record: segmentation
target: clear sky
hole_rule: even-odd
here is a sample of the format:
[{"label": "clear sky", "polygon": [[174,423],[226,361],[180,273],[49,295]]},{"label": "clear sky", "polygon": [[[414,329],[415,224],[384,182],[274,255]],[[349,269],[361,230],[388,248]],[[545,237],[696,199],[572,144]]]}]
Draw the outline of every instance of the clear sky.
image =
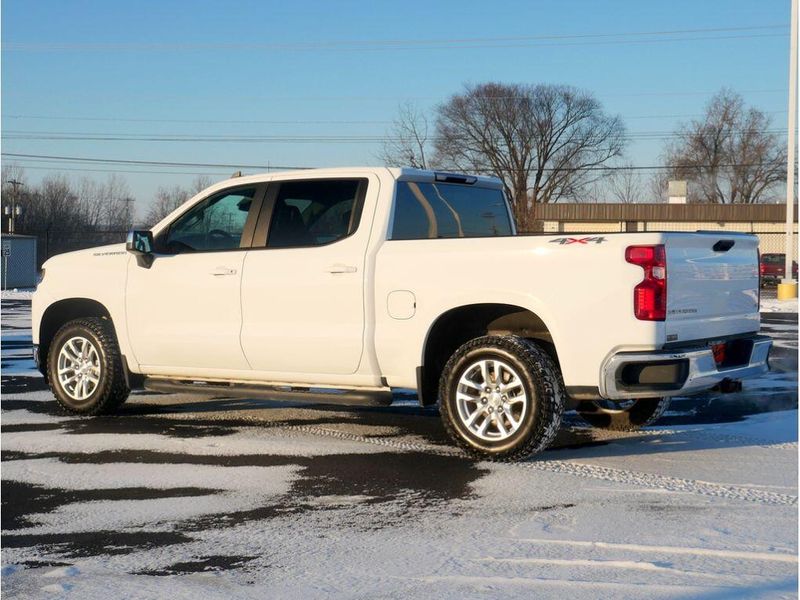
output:
[{"label": "clear sky", "polygon": [[[621,115],[632,135],[626,159],[637,165],[657,165],[664,138],[681,121],[700,114],[709,97],[724,85],[742,93],[747,102],[771,114],[775,129],[786,130],[790,0],[635,0],[391,1],[168,1],[4,0],[2,4],[2,153],[106,159],[247,165],[330,166],[378,163],[379,142],[401,101],[412,100],[427,110],[459,90],[465,82],[564,83],[593,91],[609,112]],[[125,176],[142,214],[159,185],[188,184],[198,172],[224,179],[234,168],[161,167],[33,160],[2,157],[23,166],[31,182],[52,171],[103,179],[113,169]],[[243,136],[275,136],[283,139],[244,141]],[[182,136],[209,140],[179,141]]]}]

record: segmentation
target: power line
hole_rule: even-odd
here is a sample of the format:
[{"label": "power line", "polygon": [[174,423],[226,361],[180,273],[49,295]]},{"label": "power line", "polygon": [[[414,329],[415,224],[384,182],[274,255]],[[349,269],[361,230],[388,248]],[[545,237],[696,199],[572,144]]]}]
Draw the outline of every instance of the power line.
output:
[{"label": "power line", "polygon": [[[119,169],[79,168],[59,166],[56,167],[25,164],[20,165],[26,170],[30,169],[32,170],[82,172],[105,173],[119,173],[142,174],[175,175],[198,175],[198,171],[168,171]],[[210,172],[204,171],[202,175],[217,176],[228,178],[231,172]]]},{"label": "power line", "polygon": [[[384,96],[363,94],[353,95],[273,96],[237,96],[237,100],[252,101],[348,101],[371,100],[391,101],[395,102],[409,100],[431,100],[440,101],[442,96],[436,95],[429,96],[393,95]],[[599,98],[616,97],[670,97],[693,96],[712,96],[720,90],[693,91],[683,90],[681,91],[650,91],[638,92],[624,91],[598,94]],[[108,102],[118,99],[129,101],[134,98],[162,103],[169,100],[197,99],[197,94],[166,94],[135,97],[129,94],[124,96],[99,96],[93,93],[90,99]],[[741,94],[786,94],[787,88],[754,89],[748,89],[736,90]],[[517,96],[492,96],[493,99],[527,99],[525,95]],[[4,96],[27,96],[11,90],[4,91]],[[207,100],[226,99],[228,97],[204,95]]]},{"label": "power line", "polygon": [[313,125],[330,124],[341,124],[345,125],[360,124],[384,124],[391,123],[391,120],[224,120],[202,119],[157,119],[135,118],[93,117],[80,117],[37,115],[2,115],[3,118],[14,119],[47,120],[88,121],[113,122],[158,123],[182,123],[193,124],[200,123],[205,124],[209,123],[222,124],[275,124],[279,125],[288,124],[309,124]]},{"label": "power line", "polygon": [[[51,141],[83,141],[106,142],[110,141],[188,143],[243,143],[336,144],[370,144],[402,141],[401,137],[385,135],[239,135],[151,134],[97,133],[75,132],[33,132],[6,130],[1,137],[6,140]],[[621,137],[630,140],[661,140],[681,138],[686,134],[678,131],[633,131],[624,133]],[[730,133],[754,133],[768,135],[783,135],[787,133],[787,129],[733,129]],[[427,140],[434,142],[439,138],[431,135]]]},{"label": "power line", "polygon": [[[789,33],[742,34],[721,36],[665,38],[672,35],[691,36],[701,33],[726,33],[756,31],[785,30],[789,27],[785,24],[771,24],[738,27],[681,29],[673,30],[603,33],[562,34],[527,36],[432,39],[344,40],[284,43],[253,42],[239,43],[134,42],[106,43],[36,42],[6,42],[2,44],[3,51],[86,51],[97,52],[122,51],[270,50],[275,51],[331,50],[340,51],[469,48],[537,46],[649,43],[711,39],[732,39],[785,36]],[[657,39],[634,40],[613,38],[636,38],[653,37]]]},{"label": "power line", "polygon": [[[357,124],[389,124],[395,122],[391,120],[259,120],[182,119],[163,119],[129,118],[72,116],[3,114],[2,118],[17,120],[53,120],[76,121],[117,122],[150,123],[224,124],[238,124],[311,125],[334,124],[352,125]],[[627,115],[625,119],[641,119],[694,118],[704,116],[696,112],[695,114],[645,115]],[[773,111],[761,111],[767,114],[785,114],[787,110],[775,110]]]},{"label": "power line", "polygon": [[90,163],[113,164],[157,166],[188,167],[246,169],[283,170],[297,170],[310,169],[315,167],[301,166],[285,166],[265,165],[210,163],[171,162],[163,161],[150,161],[123,159],[114,159],[60,156],[26,154],[2,152],[2,156],[21,158],[44,159],[51,161],[60,161]]},{"label": "power line", "polygon": [[[64,161],[69,162],[132,165],[139,165],[173,167],[221,168],[238,169],[292,170],[302,170],[318,168],[307,166],[287,166],[205,163],[130,160],[122,159],[107,159],[80,157],[52,156],[11,153],[3,152],[2,156],[25,159],[43,159],[49,161]],[[753,167],[769,166],[773,163],[758,162],[760,163],[736,163],[712,165],[708,164],[688,165],[661,165],[639,166],[599,166],[580,168],[560,169],[564,171],[629,171],[652,170],[699,169],[716,167],[720,168]],[[494,173],[492,169],[469,169],[472,171],[482,173]],[[545,168],[544,171],[553,171],[553,168]]]}]

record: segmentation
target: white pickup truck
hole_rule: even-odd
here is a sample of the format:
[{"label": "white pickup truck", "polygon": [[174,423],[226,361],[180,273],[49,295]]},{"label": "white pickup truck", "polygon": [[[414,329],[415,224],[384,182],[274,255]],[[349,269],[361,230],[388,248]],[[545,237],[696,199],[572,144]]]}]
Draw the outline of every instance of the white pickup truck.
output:
[{"label": "white pickup truck", "polygon": [[45,262],[42,281],[33,299],[33,336],[35,357],[57,400],[68,412],[89,415],[111,412],[125,402],[131,388],[334,403],[390,404],[394,388],[416,389],[421,405],[438,404],[445,428],[457,443],[478,456],[499,460],[517,459],[545,449],[555,435],[565,409],[575,409],[592,426],[630,430],[656,421],[674,396],[735,387],[738,380],[766,372],[771,339],[759,336],[759,285],[758,242],[754,236],[727,232],[518,235],[499,179],[409,169],[349,168],[266,174],[230,179],[201,192],[148,231],[132,231],[127,243],[59,255]]}]

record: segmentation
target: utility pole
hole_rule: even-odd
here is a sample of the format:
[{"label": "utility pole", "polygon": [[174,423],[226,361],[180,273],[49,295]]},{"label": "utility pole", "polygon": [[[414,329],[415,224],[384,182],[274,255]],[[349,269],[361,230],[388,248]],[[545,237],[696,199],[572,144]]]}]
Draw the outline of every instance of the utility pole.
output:
[{"label": "utility pole", "polygon": [[127,197],[122,200],[125,204],[125,217],[126,221],[125,225],[128,230],[133,229],[133,218],[132,203],[135,202],[135,198]]},{"label": "utility pole", "polygon": [[785,250],[785,264],[784,277],[778,286],[777,295],[778,299],[789,299],[798,297],[797,283],[792,277],[793,273],[794,237],[793,213],[794,209],[794,186],[796,155],[795,151],[797,135],[797,76],[798,64],[797,60],[798,44],[798,0],[791,0],[790,70],[789,75],[788,137],[788,158],[786,192],[786,227]]},{"label": "utility pole", "polygon": [[13,186],[13,189],[11,207],[6,206],[5,213],[9,216],[8,233],[13,234],[15,230],[15,218],[19,215],[21,211],[17,201],[18,201],[18,187],[24,185],[24,183],[13,179],[6,182]]}]

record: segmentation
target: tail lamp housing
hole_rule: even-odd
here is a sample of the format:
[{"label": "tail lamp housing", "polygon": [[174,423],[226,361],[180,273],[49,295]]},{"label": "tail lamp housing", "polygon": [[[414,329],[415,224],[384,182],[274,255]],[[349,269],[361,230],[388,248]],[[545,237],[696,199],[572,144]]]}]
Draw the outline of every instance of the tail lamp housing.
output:
[{"label": "tail lamp housing", "polygon": [[634,287],[633,301],[634,315],[638,320],[653,321],[664,321],[666,317],[667,305],[667,276],[666,253],[664,245],[637,246],[626,247],[625,258],[627,262],[641,267],[643,271],[643,280]]}]

